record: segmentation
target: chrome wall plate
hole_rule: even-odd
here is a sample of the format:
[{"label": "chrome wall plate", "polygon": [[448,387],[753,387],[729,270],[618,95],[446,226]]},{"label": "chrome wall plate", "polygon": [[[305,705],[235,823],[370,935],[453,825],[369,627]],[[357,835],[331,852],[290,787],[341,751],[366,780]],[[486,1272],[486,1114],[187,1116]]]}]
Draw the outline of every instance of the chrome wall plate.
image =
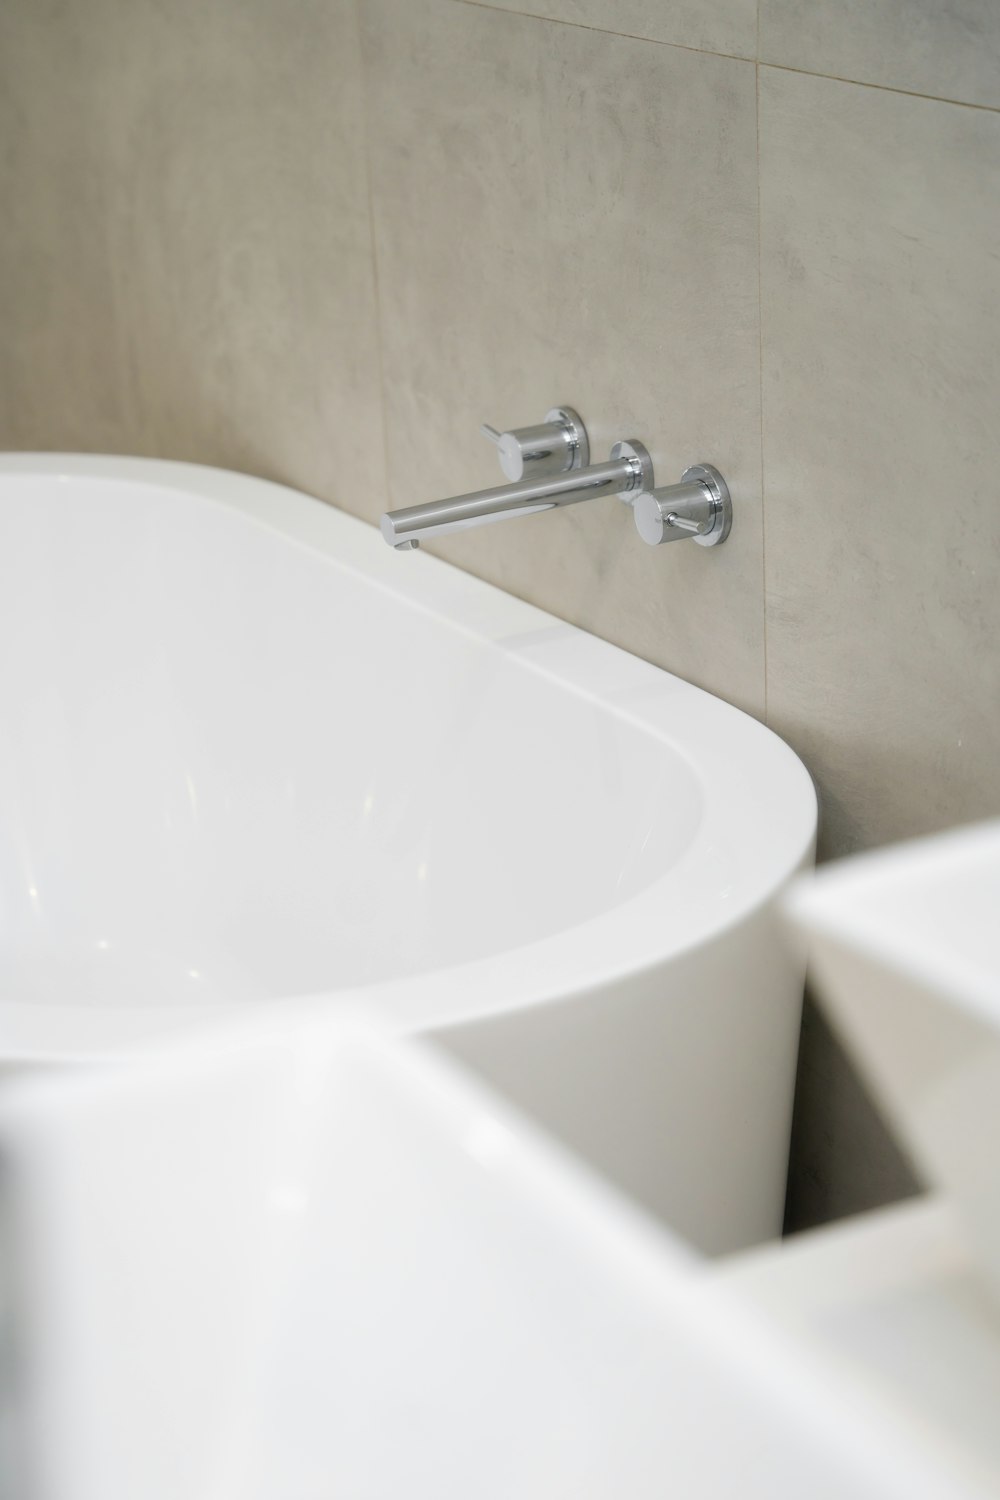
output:
[{"label": "chrome wall plate", "polygon": [[710,529],[694,536],[694,540],[702,546],[714,546],[723,543],[729,536],[732,525],[732,504],[729,489],[721,473],[712,464],[697,464],[686,470],[682,476],[682,483],[702,482],[711,494],[715,515]]},{"label": "chrome wall plate", "polygon": [[654,489],[654,473],[652,459],[644,445],[634,438],[615,443],[611,450],[611,461],[623,460],[630,461],[639,482],[617,491],[617,498],[632,507],[639,492]]},{"label": "chrome wall plate", "polygon": [[579,414],[571,407],[565,406],[554,408],[546,413],[545,422],[549,424],[558,424],[566,429],[574,451],[571,469],[587,467],[590,463],[590,452],[589,441],[585,426]]}]

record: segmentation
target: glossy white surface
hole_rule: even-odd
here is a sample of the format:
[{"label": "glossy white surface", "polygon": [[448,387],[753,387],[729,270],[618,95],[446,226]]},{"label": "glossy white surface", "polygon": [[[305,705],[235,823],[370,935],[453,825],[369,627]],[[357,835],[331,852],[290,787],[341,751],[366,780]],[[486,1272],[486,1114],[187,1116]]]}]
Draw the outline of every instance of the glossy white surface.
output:
[{"label": "glossy white surface", "polygon": [[5,1492],[45,1500],[399,1500],[658,1500],[673,1493],[689,1499],[950,1500],[984,1493],[955,1473],[938,1446],[893,1417],[872,1426],[849,1385],[576,1167],[495,1098],[416,1042],[389,1041],[321,1014],[292,1022],[260,1016],[110,1073],[40,1076],[10,1087],[0,1105],[3,1290],[11,1292],[4,1347],[21,1355],[4,1389]]},{"label": "glossy white surface", "polygon": [[726,1286],[751,1300],[765,1315],[807,1346],[853,1389],[855,1409],[876,1429],[891,1423],[908,1430],[953,1471],[956,1495],[969,1483],[985,1494],[1000,1494],[1000,1433],[996,1418],[1000,1389],[1000,1319],[950,1205],[935,1199],[920,1199],[823,1228],[718,1264],[718,1276]]},{"label": "glossy white surface", "polygon": [[810,955],[825,1005],[928,1181],[945,1189],[963,1218],[971,1246],[979,1256],[996,1295],[1000,1295],[1000,883],[1000,821],[906,844],[829,867],[796,889],[788,901],[789,914],[810,942]]},{"label": "glossy white surface", "polygon": [[[763,727],[725,704],[429,557],[389,553],[375,530],[302,495],[240,475],[142,460],[17,456],[0,459],[0,694],[7,708],[0,748],[1,1051],[17,1059],[95,1055],[227,1004],[311,994],[359,1000],[402,1029],[456,1029],[454,1043],[530,1107],[552,1107],[549,1122],[650,1202],[662,1190],[686,1231],[718,1247],[773,1230],[780,1209],[800,977],[776,944],[772,915],[775,893],[810,854],[816,810],[810,780],[791,752]],[[544,1057],[548,1043],[503,1028],[548,1009],[562,1001],[552,1046],[581,1065],[525,1079],[521,1060]],[[720,1181],[717,1210],[700,1207],[697,1174],[672,1188],[661,1148],[669,1140],[705,1143],[699,1177]],[[607,1120],[595,1117],[595,1088],[607,1102]]]}]

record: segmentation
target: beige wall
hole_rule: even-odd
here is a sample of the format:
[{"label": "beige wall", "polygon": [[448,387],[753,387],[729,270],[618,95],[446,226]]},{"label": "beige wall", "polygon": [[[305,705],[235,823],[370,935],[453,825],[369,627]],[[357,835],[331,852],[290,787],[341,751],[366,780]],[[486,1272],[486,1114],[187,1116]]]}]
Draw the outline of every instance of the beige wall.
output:
[{"label": "beige wall", "polygon": [[[140,452],[208,461],[280,478],[374,519],[387,491],[397,506],[497,481],[495,458],[476,428],[534,421],[556,401],[582,410],[599,456],[623,435],[647,441],[664,482],[698,459],[718,463],[734,490],[737,523],[724,550],[642,547],[625,508],[607,501],[451,539],[439,549],[452,560],[703,685],[767,720],[805,757],[822,792],[824,853],[834,854],[1000,811],[1000,508],[995,455],[1000,395],[1000,5],[988,0],[588,0],[249,0],[8,0],[0,9],[0,444]],[[789,1222],[842,1213],[906,1190],[910,1179],[817,1014],[808,1011],[800,1081]]]}]

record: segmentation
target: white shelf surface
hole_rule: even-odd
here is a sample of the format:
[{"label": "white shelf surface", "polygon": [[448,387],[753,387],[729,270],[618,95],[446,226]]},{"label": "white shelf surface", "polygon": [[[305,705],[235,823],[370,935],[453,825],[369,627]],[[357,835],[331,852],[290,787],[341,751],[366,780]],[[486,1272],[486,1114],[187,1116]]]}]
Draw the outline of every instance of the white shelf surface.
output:
[{"label": "white shelf surface", "polygon": [[957,1468],[994,1481],[1000,1495],[1000,1307],[981,1280],[950,1206],[940,1198],[924,1197],[718,1262],[718,1275],[834,1367],[874,1421],[884,1416],[920,1429],[921,1439],[952,1453]]}]

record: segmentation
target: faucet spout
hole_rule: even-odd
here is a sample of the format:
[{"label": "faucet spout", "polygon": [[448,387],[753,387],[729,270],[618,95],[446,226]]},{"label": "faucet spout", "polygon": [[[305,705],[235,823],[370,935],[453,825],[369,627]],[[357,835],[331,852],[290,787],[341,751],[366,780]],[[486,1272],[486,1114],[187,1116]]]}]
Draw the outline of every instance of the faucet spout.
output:
[{"label": "faucet spout", "polygon": [[608,494],[618,494],[624,498],[643,486],[642,459],[630,455],[592,466],[409,507],[383,514],[380,524],[383,538],[396,549],[418,546],[422,537],[439,536],[521,515],[529,515]]},{"label": "faucet spout", "polygon": [[[550,409],[543,424],[501,432],[485,423],[481,431],[497,445],[503,470],[511,484],[384,513],[380,522],[383,539],[396,550],[419,549],[422,538],[439,536],[521,515],[529,515],[613,493],[632,508],[637,532],[651,546],[688,537],[703,547],[719,545],[729,536],[732,520],[732,503],[724,477],[711,464],[697,464],[685,470],[679,484],[655,489],[652,457],[636,438],[614,443],[607,463],[590,465],[590,443],[582,420],[572,407],[563,406]],[[530,466],[533,477],[522,477]]]}]

